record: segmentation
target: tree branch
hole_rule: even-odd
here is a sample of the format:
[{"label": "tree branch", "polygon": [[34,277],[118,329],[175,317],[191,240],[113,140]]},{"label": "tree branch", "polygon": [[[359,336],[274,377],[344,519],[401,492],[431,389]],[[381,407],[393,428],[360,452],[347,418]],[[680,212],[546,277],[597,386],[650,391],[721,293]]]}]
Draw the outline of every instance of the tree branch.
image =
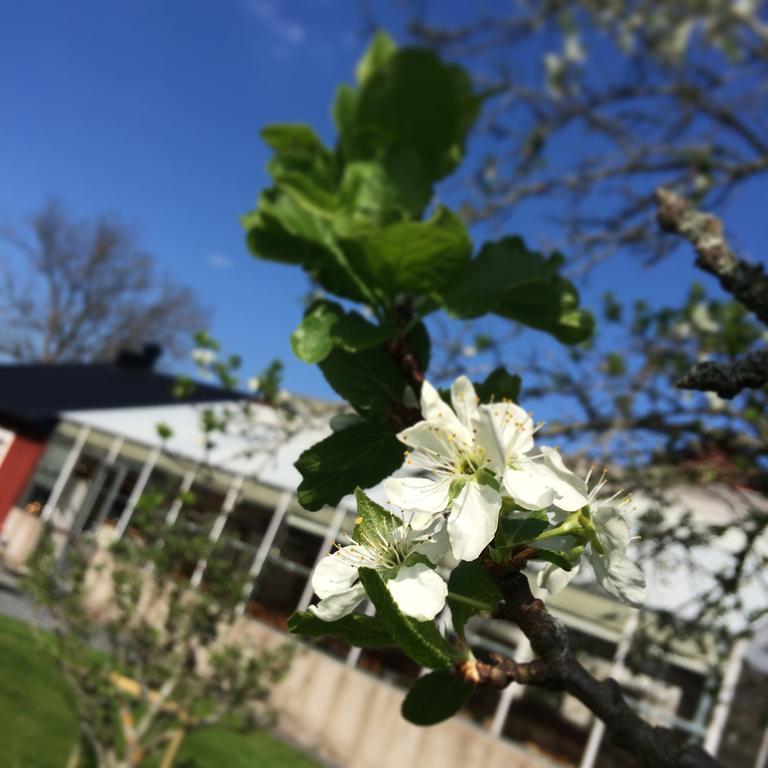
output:
[{"label": "tree branch", "polygon": [[716,277],[723,288],[768,326],[768,278],[762,265],[747,263],[737,257],[726,241],[722,222],[715,216],[696,210],[693,205],[681,196],[665,188],[659,188],[656,193],[658,222],[664,231],[676,234],[690,242],[697,254],[696,265],[701,269]]},{"label": "tree branch", "polygon": [[714,392],[722,398],[729,399],[734,397],[746,388],[757,389],[768,384],[768,350],[758,350],[746,355],[734,363],[719,363],[708,361],[696,364],[690,372],[677,382],[677,386],[684,389],[689,389]]},{"label": "tree branch", "polygon": [[682,742],[677,734],[669,728],[653,726],[643,720],[629,705],[623,697],[620,686],[612,678],[600,682],[582,666],[571,652],[566,627],[549,613],[541,600],[534,598],[526,576],[518,572],[494,574],[504,599],[497,610],[498,617],[516,623],[529,640],[539,659],[523,664],[496,656],[492,665],[478,663],[460,668],[459,672],[469,681],[499,687],[511,681],[565,691],[575,697],[604,722],[614,742],[631,753],[642,767],[649,768],[717,768],[718,762],[698,746]]}]

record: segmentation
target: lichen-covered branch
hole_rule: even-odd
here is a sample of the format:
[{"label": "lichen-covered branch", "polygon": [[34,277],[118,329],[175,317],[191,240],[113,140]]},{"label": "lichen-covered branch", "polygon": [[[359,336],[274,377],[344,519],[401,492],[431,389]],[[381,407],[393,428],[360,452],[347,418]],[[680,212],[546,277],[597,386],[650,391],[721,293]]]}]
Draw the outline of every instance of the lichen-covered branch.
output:
[{"label": "lichen-covered branch", "polygon": [[768,384],[768,350],[758,350],[743,357],[732,364],[707,361],[695,365],[690,372],[677,382],[677,386],[684,389],[691,389],[716,392],[721,398],[729,399],[734,397],[746,388],[756,389]]},{"label": "lichen-covered branch", "polygon": [[566,628],[546,608],[543,602],[533,596],[526,576],[518,572],[497,574],[496,579],[504,598],[497,611],[498,617],[516,623],[526,636],[538,658],[532,662],[520,663],[496,656],[491,664],[478,663],[463,666],[459,671],[468,681],[498,687],[514,682],[565,691],[575,697],[604,722],[614,743],[630,752],[641,766],[650,768],[716,768],[719,763],[699,746],[685,743],[671,729],[653,726],[642,719],[627,703],[618,684],[611,678],[600,682],[584,668],[571,652]]},{"label": "lichen-covered branch", "polygon": [[660,226],[665,231],[679,235],[690,242],[697,254],[696,265],[718,279],[720,285],[746,308],[754,313],[764,324],[768,325],[768,278],[762,265],[748,263],[739,258],[730,247],[726,239],[722,222],[714,215],[698,211],[689,201],[676,193],[661,187],[657,192],[657,213]]}]

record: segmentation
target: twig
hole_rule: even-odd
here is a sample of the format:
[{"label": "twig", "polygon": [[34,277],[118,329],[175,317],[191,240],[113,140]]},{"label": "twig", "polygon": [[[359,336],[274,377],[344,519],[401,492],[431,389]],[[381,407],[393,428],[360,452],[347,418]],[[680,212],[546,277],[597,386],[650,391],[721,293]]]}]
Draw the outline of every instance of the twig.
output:
[{"label": "twig", "polygon": [[640,765],[646,768],[717,768],[717,761],[697,745],[683,743],[674,731],[668,728],[652,726],[641,718],[627,703],[618,684],[613,679],[597,680],[577,660],[570,649],[566,628],[548,612],[543,602],[533,596],[525,574],[508,572],[494,574],[504,599],[497,610],[498,617],[516,623],[529,640],[539,659],[523,664],[497,656],[491,665],[482,663],[464,664],[457,670],[467,681],[499,687],[511,681],[565,691],[575,697],[604,722],[614,742],[631,753]]}]

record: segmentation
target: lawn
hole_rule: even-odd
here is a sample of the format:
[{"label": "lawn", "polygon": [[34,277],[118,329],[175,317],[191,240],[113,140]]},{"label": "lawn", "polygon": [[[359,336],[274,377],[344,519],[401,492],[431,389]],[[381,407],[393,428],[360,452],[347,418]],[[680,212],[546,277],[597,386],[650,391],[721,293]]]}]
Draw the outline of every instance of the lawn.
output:
[{"label": "lawn", "polygon": [[[26,624],[0,616],[0,739],[3,768],[64,768],[76,735],[76,722],[65,686],[39,638]],[[314,768],[319,765],[268,733],[258,732],[246,735],[213,729],[191,735],[186,741],[177,762],[178,768]]]}]

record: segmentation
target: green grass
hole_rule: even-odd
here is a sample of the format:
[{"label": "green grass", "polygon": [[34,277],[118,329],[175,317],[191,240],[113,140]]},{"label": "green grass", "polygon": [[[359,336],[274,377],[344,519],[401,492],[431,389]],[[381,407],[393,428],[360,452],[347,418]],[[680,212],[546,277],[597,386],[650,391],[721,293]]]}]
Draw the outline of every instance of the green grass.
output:
[{"label": "green grass", "polygon": [[[0,746],[0,762],[4,768],[64,768],[77,733],[77,725],[66,687],[45,648],[45,640],[23,623],[0,616]],[[315,768],[318,764],[266,732],[256,732],[246,735],[218,729],[212,729],[193,734],[186,739],[176,764],[180,768]]]}]

